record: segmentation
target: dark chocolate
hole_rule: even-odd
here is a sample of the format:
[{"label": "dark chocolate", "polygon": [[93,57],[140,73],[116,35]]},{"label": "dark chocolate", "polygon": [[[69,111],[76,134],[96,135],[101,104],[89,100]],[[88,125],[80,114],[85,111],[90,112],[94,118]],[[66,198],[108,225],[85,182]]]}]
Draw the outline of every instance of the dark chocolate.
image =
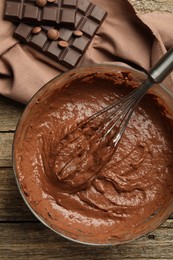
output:
[{"label": "dark chocolate", "polygon": [[[42,28],[41,32],[37,34],[32,33],[33,26],[27,24],[21,23],[17,28],[14,34],[14,36],[20,40],[21,42],[26,43],[31,46],[57,61],[62,65],[68,68],[72,68],[77,66],[81,58],[84,53],[104,20],[106,16],[106,12],[104,10],[87,0],[78,0],[78,10],[76,16],[76,30],[80,31],[82,32],[81,36],[75,36],[74,31],[66,28],[59,28],[59,36],[57,41],[50,41],[47,36],[47,32],[52,27],[46,26],[41,26]],[[64,41],[68,43],[68,45],[66,48],[62,48],[58,43],[60,41]]]},{"label": "dark chocolate", "polygon": [[47,2],[47,3],[44,7],[40,7],[37,5],[35,0],[6,0],[4,15],[4,19],[13,22],[21,22],[30,23],[35,25],[42,24],[61,27],[67,27],[73,29],[75,28],[75,24],[77,5],[77,0],[56,0],[53,2]]}]

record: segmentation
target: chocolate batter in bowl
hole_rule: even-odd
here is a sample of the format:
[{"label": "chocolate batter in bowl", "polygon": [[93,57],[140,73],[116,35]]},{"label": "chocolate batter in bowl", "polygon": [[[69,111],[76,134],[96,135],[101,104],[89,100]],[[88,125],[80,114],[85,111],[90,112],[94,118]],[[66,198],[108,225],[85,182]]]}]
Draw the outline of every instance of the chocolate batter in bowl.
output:
[{"label": "chocolate batter in bowl", "polygon": [[[64,164],[63,159],[65,155],[70,153],[69,148],[65,149],[58,144],[79,122],[126,94],[141,83],[147,77],[142,73],[132,69],[111,65],[96,65],[88,67],[78,68],[57,77],[47,84],[35,95],[26,108],[20,120],[15,134],[13,156],[14,169],[19,189],[26,203],[39,220],[51,229],[65,237],[77,242],[98,245],[113,245],[133,240],[155,229],[169,217],[173,211],[173,97],[159,85],[152,88],[139,104],[132,117],[115,153],[112,158],[85,188],[73,189],[74,185],[81,178],[76,174],[60,174],[60,170]],[[67,180],[69,184],[69,190],[63,189]],[[91,172],[86,172],[86,181]]]}]

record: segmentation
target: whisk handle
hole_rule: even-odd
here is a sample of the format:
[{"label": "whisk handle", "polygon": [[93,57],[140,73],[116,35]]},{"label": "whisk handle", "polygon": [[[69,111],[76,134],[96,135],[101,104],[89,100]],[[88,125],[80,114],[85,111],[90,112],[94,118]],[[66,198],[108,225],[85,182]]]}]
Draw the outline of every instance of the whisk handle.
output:
[{"label": "whisk handle", "polygon": [[153,66],[149,72],[149,75],[155,83],[159,83],[163,81],[173,69],[173,48],[170,48],[167,53]]}]

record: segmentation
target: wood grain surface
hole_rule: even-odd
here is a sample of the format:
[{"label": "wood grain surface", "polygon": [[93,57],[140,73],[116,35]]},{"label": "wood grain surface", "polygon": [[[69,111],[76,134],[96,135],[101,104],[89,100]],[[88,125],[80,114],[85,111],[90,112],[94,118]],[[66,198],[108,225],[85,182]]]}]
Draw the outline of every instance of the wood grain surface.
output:
[{"label": "wood grain surface", "polygon": [[[111,247],[92,247],[75,243],[65,239],[51,231],[37,220],[32,214],[25,204],[19,193],[16,183],[12,166],[12,145],[14,133],[18,120],[23,112],[24,106],[1,96],[0,97],[0,260],[7,259],[39,259],[43,260],[56,259],[79,260],[77,259],[93,260],[138,259],[173,259],[173,216],[168,219],[162,226],[151,233],[139,239],[127,244]],[[130,0],[140,12],[146,12],[156,10],[169,11],[173,11],[173,0],[158,0],[154,1],[134,0]]]},{"label": "wood grain surface", "polygon": [[141,0],[130,0],[131,4],[132,3],[136,10],[142,13],[152,12],[154,11],[173,12],[173,0]]}]

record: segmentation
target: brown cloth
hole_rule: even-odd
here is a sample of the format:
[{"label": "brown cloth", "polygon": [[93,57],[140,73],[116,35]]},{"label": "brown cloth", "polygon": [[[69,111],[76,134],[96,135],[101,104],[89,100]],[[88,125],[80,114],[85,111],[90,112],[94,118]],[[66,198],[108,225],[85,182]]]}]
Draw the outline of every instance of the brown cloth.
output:
[{"label": "brown cloth", "polygon": [[[91,0],[95,3],[107,11],[108,15],[96,36],[94,38],[90,46],[84,55],[79,65],[82,66],[96,63],[115,62],[124,62],[131,66],[147,70],[173,45],[173,34],[172,30],[173,18],[173,13],[153,13],[142,15],[137,14],[131,4],[126,0]],[[12,37],[15,27],[12,23],[3,20],[4,6],[5,0],[1,0],[0,3],[0,94],[8,97],[23,103],[27,103],[34,94],[39,89],[47,82],[62,72],[58,68],[58,64],[32,48],[21,44]],[[164,83],[168,89],[173,91],[173,77],[169,76]]]}]

